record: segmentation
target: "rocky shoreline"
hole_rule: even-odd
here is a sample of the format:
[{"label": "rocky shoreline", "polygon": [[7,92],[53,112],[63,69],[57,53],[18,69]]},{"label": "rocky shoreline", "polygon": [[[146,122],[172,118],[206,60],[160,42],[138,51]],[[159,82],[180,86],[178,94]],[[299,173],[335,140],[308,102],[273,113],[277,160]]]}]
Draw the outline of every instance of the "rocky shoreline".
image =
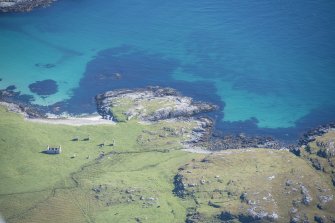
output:
[{"label": "rocky shoreline", "polygon": [[[299,156],[301,146],[306,145],[310,142],[314,141],[316,137],[322,135],[335,128],[335,122],[320,126],[305,133],[299,140],[297,144],[287,144],[271,137],[257,136],[249,136],[244,134],[232,135],[222,134],[215,129],[215,121],[208,117],[204,117],[205,113],[211,112],[219,108],[218,106],[208,103],[195,101],[189,97],[183,96],[173,88],[151,87],[136,89],[122,89],[105,92],[96,96],[97,113],[105,119],[117,121],[127,121],[135,118],[142,122],[155,122],[163,120],[184,121],[197,123],[197,125],[192,131],[191,136],[187,141],[181,142],[186,148],[192,150],[201,150],[205,149],[211,152],[230,149],[251,148],[287,149]],[[54,106],[44,107],[46,106],[33,105],[29,102],[22,102],[27,100],[20,98],[26,96],[14,91],[15,89],[9,88],[0,91],[0,102],[5,102],[8,110],[18,113],[24,114],[25,118],[47,118],[50,114],[50,110],[55,110]],[[76,115],[66,115],[70,117],[79,117]],[[54,115],[56,117],[62,117],[64,116]]]},{"label": "rocky shoreline", "polygon": [[209,141],[210,147],[211,150],[215,151],[231,149],[255,148],[264,148],[275,149],[279,150],[282,149],[286,149],[290,150],[292,146],[293,145],[287,145],[271,137],[261,136],[248,136],[243,134],[235,135],[217,136],[217,134],[213,134],[210,139]]},{"label": "rocky shoreline", "polygon": [[306,132],[299,140],[299,146],[305,146],[309,143],[316,140],[316,137],[321,136],[327,133],[332,130],[335,130],[335,122],[332,122],[325,125],[321,125],[317,127]]},{"label": "rocky shoreline", "polygon": [[34,8],[39,7],[46,7],[53,3],[53,2],[57,0],[0,0],[0,12],[28,12],[33,10]]},{"label": "rocky shoreline", "polygon": [[30,118],[45,118],[48,111],[46,107],[38,105],[35,105],[31,104],[32,99],[31,97],[27,95],[23,95],[19,92],[15,91],[16,87],[14,86],[10,86],[5,89],[1,89],[0,92],[0,103],[4,106],[10,111],[23,114],[25,117]]},{"label": "rocky shoreline", "polygon": [[[286,145],[270,137],[262,137],[256,136],[252,137],[241,134],[235,136],[231,135],[222,135],[214,131],[214,121],[207,117],[203,117],[204,113],[210,112],[219,108],[215,105],[203,102],[195,102],[191,98],[183,96],[173,88],[151,87],[139,89],[123,89],[106,92],[96,96],[97,112],[106,119],[114,119],[121,114],[113,113],[113,108],[121,107],[125,109],[123,113],[125,120],[129,120],[134,117],[138,118],[142,121],[146,121],[153,122],[161,120],[174,119],[179,119],[198,122],[198,126],[192,130],[191,139],[182,143],[189,149],[197,149],[201,150],[205,148],[208,151],[217,151],[229,149],[252,148],[287,149],[295,147],[291,145]],[[152,103],[156,101],[160,106],[148,112],[144,105],[151,106],[147,103]]]}]

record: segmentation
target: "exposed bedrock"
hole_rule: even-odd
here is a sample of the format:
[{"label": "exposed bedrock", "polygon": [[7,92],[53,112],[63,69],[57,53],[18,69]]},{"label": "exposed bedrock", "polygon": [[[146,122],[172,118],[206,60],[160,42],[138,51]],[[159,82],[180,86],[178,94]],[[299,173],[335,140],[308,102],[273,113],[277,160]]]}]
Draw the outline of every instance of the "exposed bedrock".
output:
[{"label": "exposed bedrock", "polygon": [[114,108],[118,107],[122,109],[121,113],[128,119],[136,117],[143,121],[154,121],[182,117],[190,117],[198,114],[212,111],[218,108],[217,106],[209,103],[192,101],[192,98],[180,95],[176,90],[171,88],[151,87],[131,90],[125,89],[110,91],[104,93],[96,96],[97,108],[98,112],[104,117],[114,117],[118,115]]}]

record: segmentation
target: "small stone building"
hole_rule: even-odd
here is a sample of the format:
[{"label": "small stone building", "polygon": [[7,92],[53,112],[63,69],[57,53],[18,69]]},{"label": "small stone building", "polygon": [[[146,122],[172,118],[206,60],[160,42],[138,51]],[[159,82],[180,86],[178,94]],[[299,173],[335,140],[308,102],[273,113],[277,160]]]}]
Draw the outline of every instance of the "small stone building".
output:
[{"label": "small stone building", "polygon": [[46,150],[44,150],[44,153],[49,154],[60,154],[62,151],[61,146],[57,147],[51,147],[48,145]]}]

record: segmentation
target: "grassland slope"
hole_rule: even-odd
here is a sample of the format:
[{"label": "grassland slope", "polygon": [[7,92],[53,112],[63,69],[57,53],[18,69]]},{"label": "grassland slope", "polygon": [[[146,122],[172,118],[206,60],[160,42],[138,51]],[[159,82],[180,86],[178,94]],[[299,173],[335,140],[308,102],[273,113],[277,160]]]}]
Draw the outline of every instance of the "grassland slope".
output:
[{"label": "grassland slope", "polygon": [[334,189],[324,175],[318,173],[302,159],[285,150],[280,151],[276,150],[253,149],[251,150],[230,150],[210,155],[200,159],[196,159],[180,167],[179,172],[175,177],[175,193],[183,199],[194,199],[194,205],[188,212],[187,222],[313,222],[335,222],[335,212]]}]

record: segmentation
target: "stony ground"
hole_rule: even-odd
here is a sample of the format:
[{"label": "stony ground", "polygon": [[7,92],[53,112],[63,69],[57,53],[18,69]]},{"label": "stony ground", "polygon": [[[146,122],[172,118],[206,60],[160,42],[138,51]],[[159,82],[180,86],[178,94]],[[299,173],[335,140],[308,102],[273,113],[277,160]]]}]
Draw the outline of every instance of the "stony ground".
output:
[{"label": "stony ground", "polygon": [[194,200],[194,206],[188,210],[187,222],[311,222],[327,222],[335,222],[335,212],[334,187],[326,180],[325,176],[319,174],[302,159],[287,151],[259,149],[243,150],[230,150],[209,155],[204,158],[193,160],[180,167],[178,173],[175,177],[175,193],[181,198]]}]

